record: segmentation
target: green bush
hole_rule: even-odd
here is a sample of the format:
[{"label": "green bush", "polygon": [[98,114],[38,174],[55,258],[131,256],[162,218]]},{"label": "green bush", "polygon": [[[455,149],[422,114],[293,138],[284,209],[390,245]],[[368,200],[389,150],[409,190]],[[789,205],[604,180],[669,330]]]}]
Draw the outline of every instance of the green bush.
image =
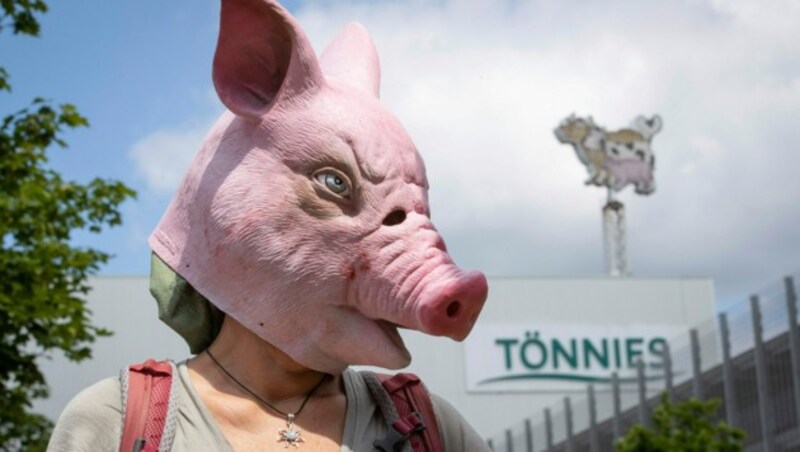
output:
[{"label": "green bush", "polygon": [[628,431],[626,435],[617,442],[616,447],[617,452],[659,452],[663,451],[702,452],[736,452],[745,450],[743,444],[745,435],[744,431],[733,427],[722,421],[715,421],[720,401],[716,399],[701,401],[693,398],[677,404],[670,403],[668,395],[663,393],[660,405],[655,408],[652,415],[652,428],[637,425]]}]

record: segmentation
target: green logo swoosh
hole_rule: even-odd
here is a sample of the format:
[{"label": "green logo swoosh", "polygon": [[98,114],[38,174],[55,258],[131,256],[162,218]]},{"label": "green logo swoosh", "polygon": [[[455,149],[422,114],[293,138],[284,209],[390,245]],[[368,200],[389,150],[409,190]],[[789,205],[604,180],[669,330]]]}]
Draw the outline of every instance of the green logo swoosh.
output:
[{"label": "green logo swoosh", "polygon": [[[611,383],[612,377],[604,377],[592,376],[564,373],[527,373],[525,374],[514,374],[495,377],[484,379],[476,384],[481,385],[505,381],[530,380],[555,380],[579,382],[594,383]],[[645,381],[654,381],[664,379],[666,375],[653,375],[644,377]],[[635,377],[621,377],[617,379],[622,383],[636,382],[639,378]],[[678,373],[673,374],[678,376]]]}]

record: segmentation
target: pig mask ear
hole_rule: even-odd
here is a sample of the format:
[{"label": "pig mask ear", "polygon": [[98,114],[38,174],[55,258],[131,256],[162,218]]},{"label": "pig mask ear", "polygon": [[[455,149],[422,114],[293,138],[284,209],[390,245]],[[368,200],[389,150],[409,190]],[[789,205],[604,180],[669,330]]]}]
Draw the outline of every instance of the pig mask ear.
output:
[{"label": "pig mask ear", "polygon": [[213,65],[213,80],[217,93],[226,107],[238,116],[253,118],[261,117],[276,103],[319,88],[324,82],[315,53],[306,36],[288,12],[272,0],[222,0],[221,16],[219,37]]},{"label": "pig mask ear", "polygon": [[336,79],[352,87],[378,98],[380,89],[380,69],[378,56],[374,45],[367,31],[361,24],[353,22],[340,32],[323,53],[320,60],[323,72],[326,76]]}]

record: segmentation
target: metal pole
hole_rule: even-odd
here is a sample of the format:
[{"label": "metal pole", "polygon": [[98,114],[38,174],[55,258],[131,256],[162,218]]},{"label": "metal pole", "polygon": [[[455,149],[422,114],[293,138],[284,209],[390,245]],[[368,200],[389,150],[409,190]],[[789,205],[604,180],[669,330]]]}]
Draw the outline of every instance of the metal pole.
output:
[{"label": "metal pole", "polygon": [[668,342],[664,342],[664,349],[663,366],[665,378],[665,388],[667,392],[668,396],[670,400],[674,400],[673,368],[673,365],[671,353],[671,348]]},{"label": "metal pole", "polygon": [[726,313],[720,313],[718,317],[720,328],[721,343],[723,355],[723,364],[724,402],[725,406],[727,423],[732,426],[738,425],[737,418],[737,407],[735,389],[735,379],[732,366],[730,340],[730,335]]},{"label": "metal pole", "polygon": [[533,430],[530,418],[526,418],[524,422],[525,436],[526,448],[526,452],[534,452],[533,441]]},{"label": "metal pole", "polygon": [[792,277],[786,277],[784,280],[785,284],[787,309],[789,325],[789,331],[790,349],[793,377],[792,377],[794,393],[796,420],[796,426],[800,429],[800,332],[797,321],[797,296],[794,281]]},{"label": "metal pole", "polygon": [[621,429],[620,384],[617,372],[612,372],[612,392],[613,414],[614,414],[612,423],[614,439],[619,439],[622,435]]},{"label": "metal pole", "polygon": [[571,405],[571,401],[569,397],[564,398],[565,421],[566,433],[567,433],[566,442],[566,452],[571,452],[574,450],[573,445],[573,421]]},{"label": "metal pole", "polygon": [[599,439],[597,430],[596,407],[596,402],[594,386],[590,384],[587,387],[588,405],[590,426],[589,433],[590,452],[599,452]]},{"label": "metal pole", "polygon": [[552,451],[553,447],[553,439],[552,424],[551,413],[549,408],[544,408],[545,423],[546,443],[548,452]]},{"label": "metal pole", "polygon": [[514,452],[513,441],[513,437],[511,429],[506,429],[505,432],[506,448],[506,452]]},{"label": "metal pole", "polygon": [[625,209],[623,204],[611,197],[611,190],[609,187],[609,200],[602,209],[603,221],[603,225],[606,259],[606,266],[610,276],[629,276],[625,214]]},{"label": "metal pole", "polygon": [[694,397],[699,400],[703,400],[702,379],[701,352],[699,342],[698,330],[694,328],[690,330],[691,353],[692,357],[693,383],[693,389]]},{"label": "metal pole", "polygon": [[639,417],[639,421],[642,426],[649,427],[649,419],[647,413],[646,386],[645,377],[644,362],[640,359],[636,361],[637,373],[638,396],[639,402],[638,411]]},{"label": "metal pole", "polygon": [[755,344],[755,359],[759,412],[761,424],[762,448],[763,452],[771,452],[774,450],[772,413],[771,402],[768,392],[766,363],[764,353],[762,321],[758,296],[754,295],[750,297],[751,307],[751,311]]}]

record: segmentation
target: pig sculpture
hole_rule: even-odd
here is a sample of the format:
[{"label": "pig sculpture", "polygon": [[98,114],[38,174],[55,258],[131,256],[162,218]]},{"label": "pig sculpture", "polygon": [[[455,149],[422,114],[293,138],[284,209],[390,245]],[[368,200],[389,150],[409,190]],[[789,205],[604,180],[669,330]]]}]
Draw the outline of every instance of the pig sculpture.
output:
[{"label": "pig sculpture", "polygon": [[[224,450],[270,450],[305,444],[312,450],[398,450],[409,450],[414,435],[424,434],[452,450],[487,450],[486,444],[453,408],[433,395],[423,396],[418,414],[398,413],[377,378],[348,369],[353,363],[401,369],[411,360],[397,329],[402,327],[463,341],[472,328],[487,297],[487,281],[481,272],[460,270],[448,254],[443,240],[431,223],[425,169],[417,149],[400,122],[378,101],[380,73],[376,51],[366,31],[358,23],[347,26],[318,59],[302,30],[288,12],[272,0],[223,0],[218,44],[213,64],[213,82],[227,109],[206,138],[169,207],[150,238],[152,253],[151,291],[159,304],[159,316],[186,339],[196,356],[179,364],[151,361],[124,369],[121,378],[101,381],[77,395],[61,415],[48,450]],[[406,374],[388,380],[416,384]],[[163,374],[175,375],[167,384]]]}]

